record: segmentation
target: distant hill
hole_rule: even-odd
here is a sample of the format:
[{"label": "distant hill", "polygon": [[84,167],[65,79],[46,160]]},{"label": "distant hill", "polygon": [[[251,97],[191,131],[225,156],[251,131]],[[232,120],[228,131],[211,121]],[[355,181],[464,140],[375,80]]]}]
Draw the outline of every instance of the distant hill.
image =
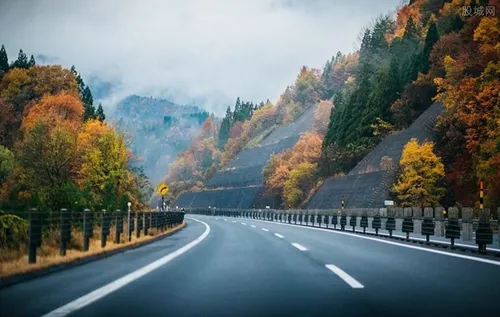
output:
[{"label": "distant hill", "polygon": [[118,130],[125,132],[131,143],[130,147],[135,155],[139,158],[139,165],[143,167],[145,173],[154,185],[167,175],[168,166],[176,157],[178,152],[186,149],[191,143],[192,138],[199,133],[202,123],[210,114],[196,106],[186,106],[176,104],[168,100],[132,95],[119,102],[113,111],[108,114],[108,120],[115,123]]}]

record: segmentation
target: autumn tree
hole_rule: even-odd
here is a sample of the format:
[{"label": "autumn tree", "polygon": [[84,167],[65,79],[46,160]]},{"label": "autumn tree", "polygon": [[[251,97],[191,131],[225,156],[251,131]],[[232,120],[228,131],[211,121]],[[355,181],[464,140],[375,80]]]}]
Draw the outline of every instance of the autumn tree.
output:
[{"label": "autumn tree", "polygon": [[298,165],[293,169],[289,173],[289,178],[285,181],[283,191],[284,200],[287,206],[289,206],[293,208],[299,206],[305,198],[308,192],[314,187],[316,176],[318,169],[317,165],[307,162],[303,162]]},{"label": "autumn tree", "polygon": [[[289,150],[279,154],[272,156],[264,169],[263,173],[266,180],[266,185],[271,195],[275,196],[288,205],[295,207],[302,203],[314,186],[316,181],[316,174],[318,170],[318,163],[321,157],[322,137],[315,133],[308,133],[303,135],[295,145]],[[304,175],[307,173],[312,173],[309,175]]]},{"label": "autumn tree", "polygon": [[393,188],[394,191],[401,206],[438,206],[441,198],[443,197],[445,191],[441,183],[445,175],[444,166],[434,152],[434,144],[427,142],[420,145],[416,139],[412,139],[405,145],[400,162],[402,172]]},{"label": "autumn tree", "polygon": [[39,120],[43,120],[51,127],[62,126],[71,131],[76,132],[81,125],[83,118],[83,106],[80,100],[76,97],[65,92],[62,92],[56,95],[46,95],[41,101],[30,108],[22,124],[22,128],[24,131],[33,128]]},{"label": "autumn tree", "polygon": [[125,191],[125,186],[129,181],[128,165],[130,154],[128,149],[126,148],[123,136],[118,134],[113,128],[97,120],[89,120],[83,126],[81,131],[78,135],[77,142],[77,154],[81,164],[76,168],[77,182],[81,190],[89,189],[95,206],[100,205],[108,208],[108,206],[115,206]]},{"label": "autumn tree", "polygon": [[63,126],[51,127],[50,123],[42,119],[38,119],[30,128],[25,131],[23,140],[18,146],[16,152],[21,164],[25,171],[26,179],[26,184],[17,184],[15,185],[27,186],[32,194],[31,201],[42,206],[57,208],[61,208],[68,203],[70,198],[66,194],[68,186],[71,186],[72,167],[75,161],[76,139],[75,135]]}]

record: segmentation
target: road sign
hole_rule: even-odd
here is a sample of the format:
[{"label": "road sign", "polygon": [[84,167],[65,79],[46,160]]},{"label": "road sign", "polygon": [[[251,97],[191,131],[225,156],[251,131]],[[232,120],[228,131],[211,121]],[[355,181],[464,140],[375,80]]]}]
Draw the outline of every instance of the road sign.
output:
[{"label": "road sign", "polygon": [[160,184],[157,188],[157,192],[161,194],[162,195],[166,195],[169,191],[169,187],[165,184],[164,183]]},{"label": "road sign", "polygon": [[390,200],[385,200],[384,203],[385,206],[390,206],[394,205],[394,201]]}]

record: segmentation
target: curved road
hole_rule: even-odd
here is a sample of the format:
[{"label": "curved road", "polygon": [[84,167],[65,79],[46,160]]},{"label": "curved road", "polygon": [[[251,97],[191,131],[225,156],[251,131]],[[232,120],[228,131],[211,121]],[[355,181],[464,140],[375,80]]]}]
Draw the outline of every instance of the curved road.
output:
[{"label": "curved road", "polygon": [[500,284],[500,262],[474,258],[459,254],[432,250],[404,244],[346,233],[240,218],[190,216],[187,228],[174,235],[146,246],[119,254],[111,257],[0,290],[0,313],[1,317],[16,316],[190,316],[452,316],[470,316],[498,312],[498,288]]}]

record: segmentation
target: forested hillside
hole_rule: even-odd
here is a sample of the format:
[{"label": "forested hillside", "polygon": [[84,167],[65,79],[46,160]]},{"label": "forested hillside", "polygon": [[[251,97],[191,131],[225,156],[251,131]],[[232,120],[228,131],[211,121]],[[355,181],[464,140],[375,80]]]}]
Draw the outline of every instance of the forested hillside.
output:
[{"label": "forested hillside", "polygon": [[90,89],[84,82],[74,67],[65,69],[58,65],[39,66],[32,55],[29,60],[23,50],[19,51],[18,58],[10,63],[3,45],[0,54],[0,207],[7,210],[24,209],[31,207],[43,209],[72,208],[112,209],[119,208],[126,209],[126,203],[130,200],[135,208],[140,208],[151,193],[149,183],[141,171],[131,167],[132,158],[123,135],[117,132],[114,127],[106,123],[106,118],[102,106],[95,107]]},{"label": "forested hillside", "polygon": [[[358,51],[347,54],[338,53],[326,63],[322,71],[303,67],[293,86],[287,88],[275,105],[268,103],[246,113],[237,102],[235,111],[228,110],[218,133],[218,127],[211,122],[194,143],[194,147],[180,156],[173,165],[167,179],[174,189],[174,194],[187,190],[201,188],[214,172],[222,168],[245,147],[256,146],[276,127],[293,121],[309,107],[315,106],[318,113],[314,131],[304,135],[292,149],[272,157],[263,172],[266,179],[267,194],[281,199],[282,207],[298,207],[304,204],[327,176],[346,174],[385,137],[405,129],[436,101],[445,105],[444,113],[438,118],[435,133],[436,143],[415,144],[412,140],[404,149],[393,194],[399,205],[412,204],[475,205],[478,200],[479,180],[484,180],[486,185],[485,204],[491,207],[499,205],[500,189],[500,118],[499,93],[500,20],[478,9],[489,4],[499,8],[499,1],[441,0],[414,0],[401,6],[395,15],[380,16],[364,31]],[[470,14],[464,15],[464,6],[471,6]]]},{"label": "forested hillside", "polygon": [[[335,106],[323,146],[325,170],[328,174],[348,172],[370,148],[379,142],[381,137],[406,127],[434,101],[442,101],[446,107],[445,112],[438,120],[437,143],[433,150],[439,161],[444,163],[444,179],[439,175],[434,175],[430,185],[422,185],[419,179],[425,174],[422,166],[417,166],[413,173],[403,173],[394,189],[397,199],[404,205],[406,198],[422,190],[436,203],[474,205],[478,200],[479,179],[484,179],[487,185],[486,203],[490,206],[498,205],[500,196],[498,159],[500,158],[498,144],[498,109],[500,21],[497,17],[474,15],[475,7],[487,5],[488,1],[458,1],[416,0],[398,10],[396,19],[380,18],[371,29],[366,30],[361,44],[359,62],[356,72],[356,84],[353,90],[342,89],[335,94]],[[463,15],[465,5],[473,7],[470,16]],[[405,148],[406,153],[413,151],[415,155],[425,155],[413,148]],[[498,8],[498,0],[488,2]],[[444,196],[442,188],[448,189]]]},{"label": "forested hillside", "polygon": [[137,160],[136,165],[141,168],[152,183],[159,183],[167,172],[169,164],[175,160],[178,152],[182,151],[189,147],[193,138],[200,132],[202,123],[209,117],[208,113],[195,106],[184,106],[175,104],[167,100],[133,95],[126,98],[117,104],[113,111],[109,115],[109,121],[114,123],[119,131],[123,131],[130,142],[130,147]]}]

